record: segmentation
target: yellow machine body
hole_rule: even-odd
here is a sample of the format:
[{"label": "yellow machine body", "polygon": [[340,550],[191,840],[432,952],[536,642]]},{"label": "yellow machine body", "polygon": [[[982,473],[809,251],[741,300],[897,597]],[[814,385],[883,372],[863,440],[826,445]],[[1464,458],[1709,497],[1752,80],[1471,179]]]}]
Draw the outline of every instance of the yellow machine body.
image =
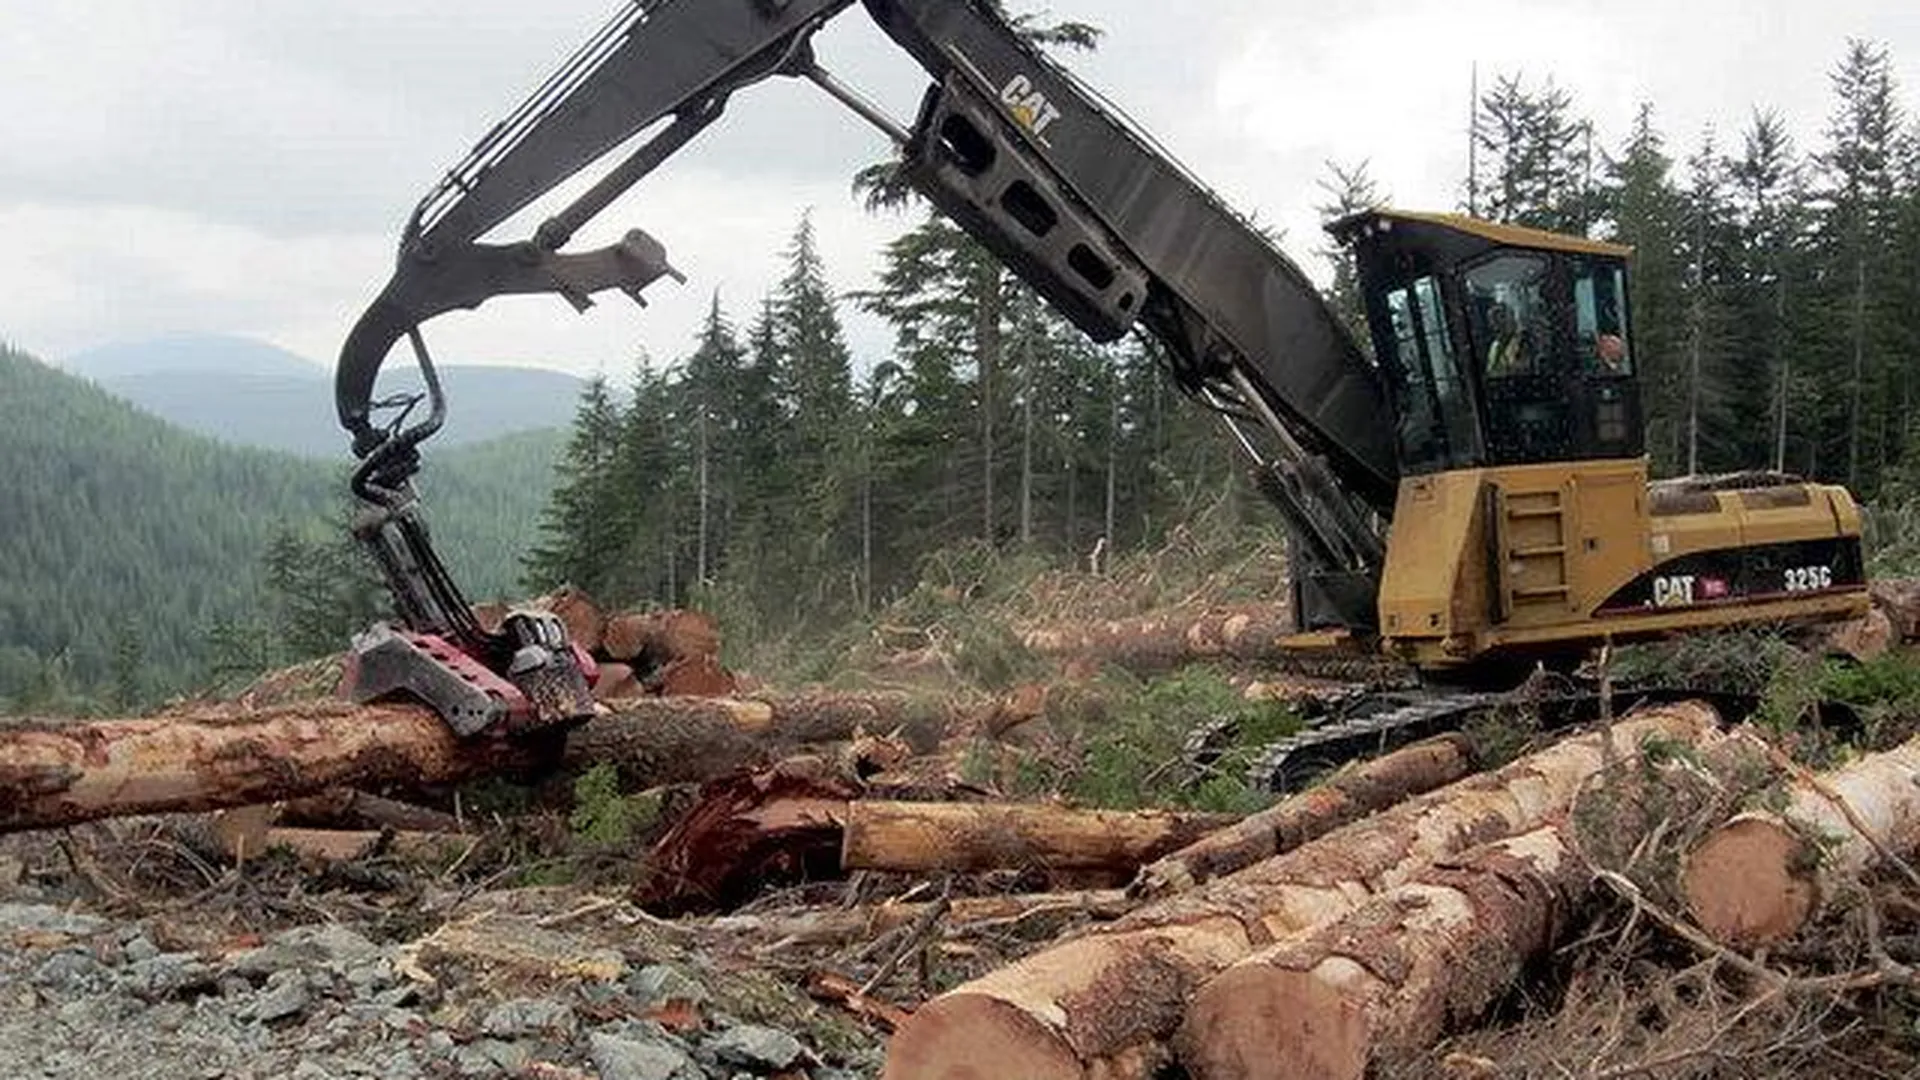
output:
[{"label": "yellow machine body", "polygon": [[1537,657],[1684,631],[1744,624],[1833,619],[1863,615],[1869,604],[1861,566],[1859,509],[1846,488],[1760,477],[1649,482],[1645,458],[1469,469],[1403,478],[1399,489],[1379,601],[1381,638],[1386,649],[1427,670],[1459,667],[1503,656]]}]

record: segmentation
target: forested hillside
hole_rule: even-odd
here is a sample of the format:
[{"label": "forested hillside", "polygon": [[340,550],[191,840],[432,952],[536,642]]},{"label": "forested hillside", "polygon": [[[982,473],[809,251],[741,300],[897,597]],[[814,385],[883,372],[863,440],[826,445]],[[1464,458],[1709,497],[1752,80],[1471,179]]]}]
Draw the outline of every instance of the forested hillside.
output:
[{"label": "forested hillside", "polygon": [[[213,335],[180,335],[104,346],[70,356],[62,366],[174,425],[232,444],[324,458],[340,458],[346,446],[334,411],[331,369],[292,353],[253,339]],[[472,445],[523,432],[564,427],[582,381],[575,376],[551,369],[449,364],[439,370],[454,407],[433,445],[438,448]],[[382,370],[375,394],[418,393],[423,388],[415,365],[397,359]]]},{"label": "forested hillside", "polygon": [[[989,552],[1058,561],[1157,544],[1169,529],[1216,508],[1207,527],[1250,530],[1277,527],[1277,518],[1242,492],[1227,440],[1156,369],[1148,342],[1095,349],[953,225],[925,211],[876,167],[860,177],[873,205],[907,206],[921,221],[888,247],[880,280],[851,297],[830,293],[810,225],[803,219],[786,252],[789,271],[773,295],[743,314],[715,304],[704,334],[685,358],[638,372],[628,407],[602,384],[586,392],[531,573],[543,583],[574,581],[610,602],[709,602],[755,631],[818,630],[912,588],[936,555],[947,583],[964,560]],[[1498,78],[1477,104],[1472,182],[1462,177],[1458,207],[1478,215],[1619,241],[1637,247],[1631,308],[1656,474],[1774,468],[1847,484],[1876,506],[1875,535],[1882,551],[1914,549],[1912,502],[1920,432],[1914,417],[1920,368],[1920,134],[1881,47],[1853,42],[1834,70],[1831,118],[1820,132],[1792,132],[1759,102],[1745,131],[1668,139],[1648,103],[1629,132],[1599,132],[1565,91],[1518,74]],[[894,325],[894,353],[867,373],[855,372],[839,328],[846,305],[859,305]],[[1393,199],[1361,164],[1329,164],[1327,218]],[[1089,28],[1027,25],[1049,43],[1088,47],[1098,35]],[[1351,274],[1339,274],[1331,299],[1352,313]],[[1286,237],[1296,258],[1327,241]]]},{"label": "forested hillside", "polygon": [[[238,651],[235,660],[282,657],[277,635],[288,598],[270,586],[268,551],[277,549],[287,566],[353,565],[341,545],[345,501],[342,466],[235,448],[177,430],[75,377],[62,374],[17,351],[0,349],[0,456],[10,471],[0,496],[0,700],[44,701],[82,692],[137,701],[198,684],[208,677],[224,649]],[[483,595],[509,591],[547,485],[557,437],[534,432],[499,444],[456,450],[437,456],[431,516],[461,574]],[[360,578],[352,613],[379,603]]]}]

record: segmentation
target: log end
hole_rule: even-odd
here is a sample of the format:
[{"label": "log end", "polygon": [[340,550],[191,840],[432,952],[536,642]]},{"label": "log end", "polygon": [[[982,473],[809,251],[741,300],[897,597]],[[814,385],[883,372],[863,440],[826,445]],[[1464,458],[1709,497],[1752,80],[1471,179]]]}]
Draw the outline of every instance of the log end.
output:
[{"label": "log end", "polygon": [[1327,1080],[1360,1079],[1366,1074],[1369,1033],[1366,1013],[1333,982],[1312,972],[1298,972],[1251,961],[1226,970],[1206,985],[1192,1002],[1176,1045],[1183,1062],[1197,1080],[1245,1080],[1313,1077]]},{"label": "log end", "polygon": [[1818,895],[1810,875],[1814,864],[1801,838],[1785,824],[1763,817],[1745,817],[1729,822],[1702,841],[1688,858],[1681,883],[1691,914],[1716,941],[1742,948],[1775,944],[1796,933],[1811,917]]},{"label": "log end", "polygon": [[936,999],[913,1014],[890,1041],[881,1080],[1084,1080],[1085,1070],[1062,1039],[1028,1015],[1004,1000],[981,994],[958,992]]}]

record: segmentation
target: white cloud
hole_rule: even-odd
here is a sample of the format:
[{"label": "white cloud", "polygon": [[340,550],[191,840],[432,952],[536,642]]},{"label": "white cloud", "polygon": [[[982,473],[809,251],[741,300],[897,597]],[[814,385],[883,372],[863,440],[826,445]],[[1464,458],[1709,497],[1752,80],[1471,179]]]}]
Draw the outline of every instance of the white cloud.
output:
[{"label": "white cloud", "polygon": [[[397,225],[429,182],[615,7],[612,0],[418,0],[404,5],[358,0],[82,0],[52,5],[0,0],[0,69],[8,72],[8,105],[0,114],[0,223],[11,257],[0,265],[0,336],[57,357],[93,344],[172,331],[252,333],[327,363],[356,314],[386,278]],[[1286,248],[1303,262],[1321,244],[1313,209],[1325,159],[1371,160],[1375,176],[1403,205],[1452,206],[1463,171],[1468,67],[1555,77],[1613,145],[1641,100],[1652,100],[1678,157],[1710,120],[1732,141],[1754,105],[1778,105],[1806,149],[1830,110],[1828,76],[1851,34],[1891,45],[1909,104],[1920,87],[1920,4],[1865,0],[1767,2],[1626,0],[1598,7],[1555,0],[1360,0],[1342,5],[1279,5],[1263,0],[1058,0],[1054,14],[1096,22],[1109,32],[1100,52],[1069,61],[1236,205],[1286,229]],[[743,323],[781,272],[779,256],[802,209],[811,205],[830,272],[844,290],[867,285],[883,243],[908,223],[865,215],[853,203],[845,178],[886,149],[872,132],[804,85],[781,83],[743,93],[725,120],[614,208],[578,243],[602,242],[637,224],[660,237],[690,283],[657,285],[645,312],[614,296],[583,319],[553,298],[508,299],[436,323],[432,338],[447,357],[622,373],[639,347],[667,359],[685,352],[715,287]],[[924,76],[854,11],[820,41],[828,65],[909,117]],[[870,361],[887,348],[886,328],[848,310],[855,350]]]}]

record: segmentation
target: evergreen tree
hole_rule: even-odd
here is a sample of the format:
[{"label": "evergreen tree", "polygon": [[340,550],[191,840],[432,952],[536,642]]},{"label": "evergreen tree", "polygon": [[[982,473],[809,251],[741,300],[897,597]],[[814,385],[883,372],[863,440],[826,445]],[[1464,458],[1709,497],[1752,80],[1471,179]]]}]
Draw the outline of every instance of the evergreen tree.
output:
[{"label": "evergreen tree", "polygon": [[1828,324],[1837,331],[1839,347],[1819,358],[1826,386],[1843,387],[1844,401],[1826,401],[1827,460],[1840,459],[1827,474],[1841,476],[1855,491],[1871,496],[1880,470],[1897,453],[1889,434],[1895,425],[1895,404],[1905,396],[1895,381],[1911,371],[1896,355],[1905,340],[1905,314],[1896,308],[1903,291],[1893,284],[1903,269],[1894,265],[1901,165],[1905,153],[1902,110],[1898,104],[1890,57],[1885,48],[1855,39],[1832,79],[1838,103],[1827,128],[1828,149],[1816,158],[1821,181],[1816,193],[1819,263]]},{"label": "evergreen tree", "polygon": [[570,440],[556,469],[556,484],[540,525],[541,540],[524,559],[524,585],[534,591],[547,591],[568,583],[592,593],[605,586],[626,546],[620,514],[613,513],[616,453],[623,424],[604,376],[595,375],[583,390]]},{"label": "evergreen tree", "polygon": [[1686,412],[1680,405],[1687,400],[1684,228],[1686,205],[1671,183],[1672,161],[1654,124],[1651,105],[1642,105],[1621,153],[1607,160],[1606,181],[1599,193],[1603,235],[1635,249],[1629,301],[1647,432],[1647,442],[1656,472],[1670,472],[1685,466]]},{"label": "evergreen tree", "polygon": [[[1317,182],[1326,199],[1316,208],[1323,225],[1328,225],[1355,214],[1380,206],[1386,201],[1373,178],[1365,161],[1350,167],[1329,160],[1326,164],[1328,175]],[[1332,266],[1334,275],[1327,299],[1369,357],[1372,352],[1371,340],[1367,327],[1364,301],[1353,258],[1342,246],[1330,242],[1316,252]]]},{"label": "evergreen tree", "polygon": [[1571,94],[1549,81],[1540,92],[1528,91],[1518,76],[1500,76],[1478,102],[1472,135],[1476,156],[1490,167],[1478,213],[1493,220],[1579,234],[1585,232],[1595,215],[1591,197],[1592,125],[1575,115]]},{"label": "evergreen tree", "polygon": [[[1755,112],[1742,139],[1742,153],[1728,164],[1732,203],[1739,232],[1736,294],[1733,301],[1738,310],[1739,350],[1747,358],[1746,377],[1737,381],[1732,409],[1749,435],[1741,459],[1752,464],[1767,460],[1776,471],[1786,469],[1790,406],[1799,396],[1793,388],[1795,373],[1790,337],[1789,303],[1798,299],[1792,286],[1799,254],[1798,241],[1803,229],[1801,170],[1783,120],[1776,112]],[[1764,440],[1752,417],[1767,416]]]}]

